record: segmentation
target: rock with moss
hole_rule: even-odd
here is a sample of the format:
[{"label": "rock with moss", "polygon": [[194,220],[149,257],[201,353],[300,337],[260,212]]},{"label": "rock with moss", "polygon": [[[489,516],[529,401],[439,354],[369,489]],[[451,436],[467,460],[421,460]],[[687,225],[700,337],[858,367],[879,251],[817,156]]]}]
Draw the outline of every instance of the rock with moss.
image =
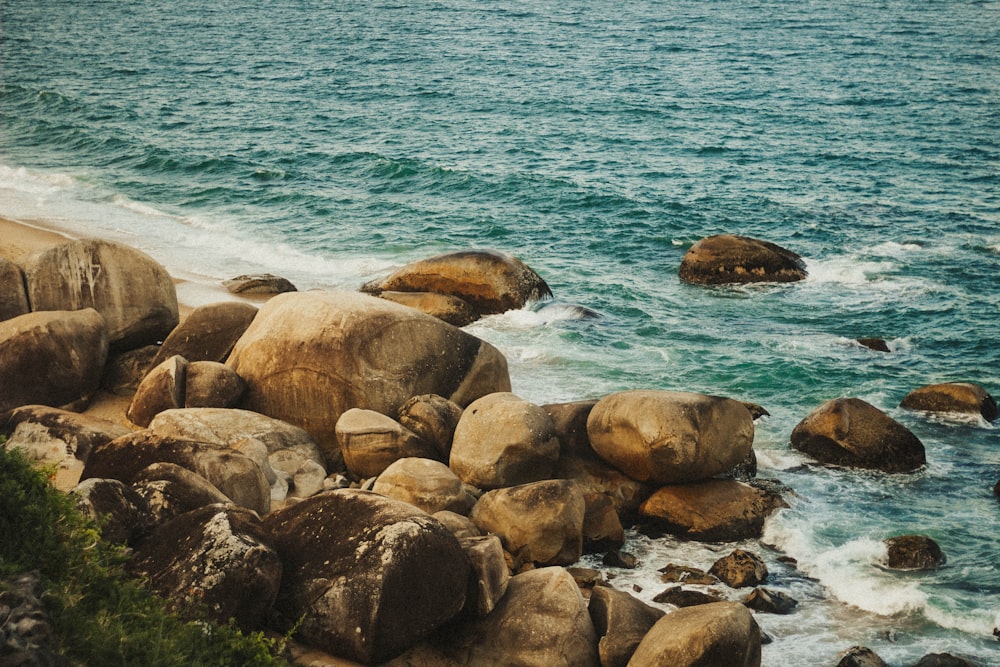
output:
[{"label": "rock with moss", "polygon": [[456,537],[435,519],[411,505],[369,492],[354,490],[339,490],[311,497],[265,517],[264,523],[284,563],[284,575],[275,608],[286,629],[295,626],[299,637],[305,642],[331,654],[367,664],[385,662],[402,652],[454,617],[464,606],[469,575],[469,561]]}]

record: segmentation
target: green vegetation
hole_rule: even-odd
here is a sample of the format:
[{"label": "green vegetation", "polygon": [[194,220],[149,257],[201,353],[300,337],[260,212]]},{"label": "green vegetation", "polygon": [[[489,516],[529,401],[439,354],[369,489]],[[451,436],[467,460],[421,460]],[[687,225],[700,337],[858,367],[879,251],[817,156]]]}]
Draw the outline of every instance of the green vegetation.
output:
[{"label": "green vegetation", "polygon": [[184,665],[215,666],[240,665],[260,666],[288,664],[276,656],[281,644],[258,633],[245,634],[233,626],[219,626],[208,622],[184,620],[166,611],[163,602],[124,574],[125,548],[101,541],[98,527],[77,510],[71,498],[52,487],[44,471],[37,470],[17,452],[4,449],[0,438],[0,578],[28,571],[38,572],[44,589],[42,597],[58,642],[57,651],[75,665],[142,665],[146,667]]}]

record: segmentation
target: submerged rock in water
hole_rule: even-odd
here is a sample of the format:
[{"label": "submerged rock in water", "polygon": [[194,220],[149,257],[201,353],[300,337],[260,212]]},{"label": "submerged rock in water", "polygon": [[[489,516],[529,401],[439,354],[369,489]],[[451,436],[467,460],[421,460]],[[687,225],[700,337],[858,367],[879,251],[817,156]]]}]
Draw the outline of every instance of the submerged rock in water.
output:
[{"label": "submerged rock in water", "polygon": [[800,281],[807,277],[805,263],[799,255],[773,243],[742,236],[724,234],[704,238],[693,245],[683,257],[679,271],[680,280],[692,283],[711,284]]},{"label": "submerged rock in water", "polygon": [[838,398],[826,402],[812,412],[797,425],[791,435],[791,446],[824,463],[892,472],[909,472],[919,468],[926,463],[924,446],[914,434],[880,410],[862,400],[853,398]]},{"label": "submerged rock in water", "polygon": [[951,382],[924,386],[909,393],[902,401],[899,406],[907,409],[932,412],[947,412],[973,414],[978,414],[988,421],[992,421],[998,418],[998,407],[996,401],[981,385],[967,382]]},{"label": "submerged rock in water", "polygon": [[865,347],[874,351],[883,352],[890,352],[887,342],[884,339],[875,337],[865,337],[856,339],[857,343],[864,347]]},{"label": "submerged rock in water", "polygon": [[846,650],[840,655],[836,667],[886,667],[886,663],[872,650],[866,647],[859,646],[855,646]]},{"label": "submerged rock in water", "polygon": [[716,561],[709,570],[710,573],[731,587],[736,588],[757,586],[767,579],[768,571],[763,559],[753,553],[740,549],[736,549],[726,556]]},{"label": "submerged rock in water", "polygon": [[898,570],[922,570],[935,569],[943,565],[946,561],[946,557],[936,542],[930,537],[919,535],[902,535],[885,540],[888,549],[887,554],[886,567]]}]

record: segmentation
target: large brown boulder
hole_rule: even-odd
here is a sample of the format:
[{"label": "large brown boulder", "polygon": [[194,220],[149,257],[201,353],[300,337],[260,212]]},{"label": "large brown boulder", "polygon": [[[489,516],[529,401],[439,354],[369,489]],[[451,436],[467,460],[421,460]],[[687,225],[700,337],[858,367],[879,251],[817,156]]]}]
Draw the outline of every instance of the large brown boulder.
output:
[{"label": "large brown boulder", "polygon": [[679,276],[686,283],[709,284],[772,282],[791,282],[803,280],[807,275],[805,264],[801,257],[795,253],[770,242],[737,235],[724,234],[702,238],[687,251],[680,265]]},{"label": "large brown boulder", "polygon": [[41,405],[26,405],[15,409],[7,415],[6,423],[0,421],[0,435],[6,437],[5,447],[19,449],[31,459],[56,464],[65,464],[67,459],[78,462],[81,466],[95,447],[129,433],[126,427],[102,419]]},{"label": "large brown boulder", "polygon": [[354,292],[316,292],[286,293],[268,300],[234,348],[227,362],[249,385],[241,406],[302,427],[312,435],[330,462],[339,461],[340,449],[335,431],[338,419],[349,408],[368,409],[395,416],[412,396],[435,393],[463,406],[490,392],[510,390],[510,381],[505,358],[492,346],[440,320],[390,302]]},{"label": "large brown boulder", "polygon": [[568,565],[577,561],[582,555],[585,503],[583,495],[573,482],[565,480],[547,480],[486,492],[473,507],[470,517],[482,531],[498,535],[506,551],[510,553],[520,562],[531,562],[541,565]]},{"label": "large brown boulder", "polygon": [[407,457],[395,461],[381,472],[372,487],[372,491],[413,505],[431,514],[441,511],[449,511],[464,515],[469,513],[476,501],[473,490],[468,487],[445,465],[441,462],[425,458]]},{"label": "large brown boulder", "polygon": [[148,431],[139,431],[116,439],[94,448],[87,461],[81,476],[81,481],[94,477],[117,479],[130,485],[142,470],[151,464],[161,462],[174,463],[204,477],[235,503],[253,510],[264,516],[270,509],[270,489],[263,472],[257,464],[241,453],[223,446],[158,436]]},{"label": "large brown boulder", "polygon": [[149,429],[158,435],[221,445],[237,448],[252,442],[262,443],[266,451],[267,461],[272,469],[293,475],[308,462],[323,466],[324,458],[318,446],[304,429],[261,414],[245,410],[217,408],[187,408],[162,411],[149,423]]},{"label": "large brown boulder", "polygon": [[221,363],[213,361],[190,361],[187,366],[185,381],[184,408],[232,408],[236,406],[246,389],[246,383],[229,367]]},{"label": "large brown boulder", "polygon": [[932,412],[949,412],[971,414],[978,414],[988,421],[996,420],[999,414],[996,401],[981,385],[965,382],[950,382],[924,386],[911,392],[902,400],[900,407],[908,409]]},{"label": "large brown boulder", "polygon": [[216,622],[227,623],[231,618],[243,629],[256,629],[262,627],[278,592],[282,574],[282,564],[257,516],[249,510],[231,505],[210,505],[184,514],[164,524],[138,546],[128,566],[130,571],[147,582],[149,587],[178,611],[191,611],[186,605],[196,605],[206,610]]},{"label": "large brown boulder", "polygon": [[226,301],[197,307],[166,337],[150,366],[155,366],[174,355],[179,355],[192,362],[199,361],[224,362],[238,339],[245,331],[255,316],[258,309],[250,304],[238,301]]},{"label": "large brown boulder", "polygon": [[95,309],[105,318],[111,348],[128,349],[163,340],[180,321],[175,286],[165,268],[146,254],[122,244],[100,240],[75,240],[53,247],[29,259],[24,266],[28,297],[33,311]]},{"label": "large brown boulder", "polygon": [[485,396],[470,404],[463,413],[456,428],[449,460],[449,465],[463,481],[483,489],[490,489],[528,483],[549,478],[559,456],[559,446],[551,419],[542,408],[508,392],[500,392]]},{"label": "large brown boulder", "polygon": [[118,480],[91,478],[80,483],[70,492],[75,500],[77,508],[96,522],[100,527],[102,540],[117,544],[131,544],[141,538],[152,525],[152,517],[147,501],[132,488]]},{"label": "large brown boulder", "polygon": [[553,475],[554,478],[573,480],[585,494],[597,493],[607,496],[611,501],[623,524],[633,523],[641,503],[658,488],[650,484],[637,481],[595,457],[565,455],[560,457]]},{"label": "large brown boulder", "polygon": [[188,362],[182,356],[174,355],[152,368],[139,384],[126,412],[128,419],[134,424],[141,427],[147,427],[154,417],[165,410],[181,408],[185,407],[185,386]]},{"label": "large brown boulder", "polygon": [[791,446],[824,463],[892,472],[909,472],[919,468],[926,463],[924,446],[914,434],[880,410],[862,400],[853,398],[840,398],[828,401],[814,410],[797,425],[791,435]]},{"label": "large brown boulder", "polygon": [[458,297],[445,294],[425,292],[381,291],[378,295],[382,298],[413,308],[442,320],[449,324],[460,327],[465,326],[479,319],[479,315],[469,303]]},{"label": "large brown boulder", "polygon": [[711,480],[694,484],[663,487],[650,496],[640,507],[640,516],[660,530],[689,539],[713,542],[727,542],[760,537],[766,517],[776,509],[786,506],[779,496],[734,480]]},{"label": "large brown boulder", "polygon": [[30,309],[27,298],[23,273],[18,265],[5,258],[0,257],[0,321],[10,319],[28,313]]},{"label": "large brown boulder", "polygon": [[597,586],[591,592],[588,609],[597,633],[600,638],[598,648],[602,667],[625,667],[643,638],[664,614],[663,610],[650,606],[628,593],[606,586]]},{"label": "large brown boulder", "polygon": [[395,420],[377,411],[352,408],[342,414],[336,425],[336,433],[347,470],[355,478],[363,479],[379,475],[395,461],[407,457],[430,458],[436,454],[433,448]]},{"label": "large brown boulder", "polygon": [[750,611],[741,604],[734,602],[719,602],[683,608],[668,614],[656,623],[639,645],[628,663],[629,667],[758,667],[761,663],[761,637],[760,630]]},{"label": "large brown boulder", "polygon": [[493,610],[506,592],[511,577],[500,539],[494,535],[460,537],[459,541],[470,562],[470,575],[465,608],[467,612],[479,616],[485,616]]},{"label": "large brown boulder", "polygon": [[30,313],[0,322],[0,413],[23,405],[38,404],[60,407],[88,398],[98,389],[108,352],[108,334],[104,318],[93,308],[74,311],[55,310]]},{"label": "large brown boulder", "polygon": [[584,458],[597,458],[596,454],[590,444],[587,428],[587,423],[590,413],[599,400],[595,399],[556,404],[550,404],[542,406],[552,420],[556,434],[560,443],[560,457],[577,456]]},{"label": "large brown boulder", "polygon": [[361,290],[375,294],[388,291],[407,292],[431,292],[457,297],[468,303],[479,316],[504,312],[522,307],[528,302],[552,296],[550,288],[534,271],[518,259],[499,252],[487,250],[476,250],[443,254],[407,265],[386,278],[366,284]]},{"label": "large brown boulder", "polygon": [[745,459],[752,449],[754,426],[750,413],[742,403],[727,398],[684,392],[652,390],[633,390],[612,394],[601,399],[589,413],[587,429],[591,446],[601,458],[638,481],[665,484],[689,483],[712,477],[728,470]]},{"label": "large brown boulder", "polygon": [[455,616],[464,606],[470,565],[457,539],[435,519],[410,505],[369,492],[350,490],[340,490],[312,497],[266,517],[264,521],[285,566],[281,589],[275,607],[285,625],[297,627],[297,634],[304,642],[330,653],[369,665],[391,659]]}]

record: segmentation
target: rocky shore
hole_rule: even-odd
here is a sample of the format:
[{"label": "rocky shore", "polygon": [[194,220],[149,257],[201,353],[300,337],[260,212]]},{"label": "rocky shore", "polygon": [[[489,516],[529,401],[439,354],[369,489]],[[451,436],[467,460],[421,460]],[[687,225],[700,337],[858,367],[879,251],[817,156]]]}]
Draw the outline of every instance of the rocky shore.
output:
[{"label": "rocky shore", "polygon": [[[766,588],[767,570],[757,555],[737,549],[709,571],[678,574],[666,613],[573,567],[586,552],[628,564],[624,530],[633,527],[720,544],[759,537],[767,517],[785,505],[781,485],[755,477],[754,422],[763,409],[725,397],[638,388],[580,402],[536,405],[512,394],[506,359],[496,348],[455,326],[551,296],[548,284],[518,259],[496,252],[461,252],[420,261],[357,291],[296,291],[293,285],[252,277],[236,282],[254,298],[229,297],[191,309],[178,302],[175,280],[155,260],[131,248],[100,240],[73,240],[3,220],[0,253],[0,436],[35,459],[60,467],[59,483],[89,512],[106,517],[102,535],[132,547],[129,569],[182,611],[188,602],[206,606],[218,621],[293,635],[309,653],[308,664],[460,665],[760,665],[763,640],[758,615],[794,613],[796,601]],[[860,399],[836,396],[805,417],[790,436],[792,446],[822,464],[900,473],[925,464],[923,444],[905,427]],[[806,275],[800,257],[773,244],[729,235],[697,243],[681,268],[681,279],[694,283],[798,280]],[[996,402],[979,384],[956,382],[917,388],[902,404],[906,409],[972,413],[996,420]],[[888,544],[891,570],[937,568],[946,557],[929,537],[902,536]],[[684,587],[694,576],[747,592],[743,603],[693,596]],[[863,664],[848,650],[840,665]]]}]

